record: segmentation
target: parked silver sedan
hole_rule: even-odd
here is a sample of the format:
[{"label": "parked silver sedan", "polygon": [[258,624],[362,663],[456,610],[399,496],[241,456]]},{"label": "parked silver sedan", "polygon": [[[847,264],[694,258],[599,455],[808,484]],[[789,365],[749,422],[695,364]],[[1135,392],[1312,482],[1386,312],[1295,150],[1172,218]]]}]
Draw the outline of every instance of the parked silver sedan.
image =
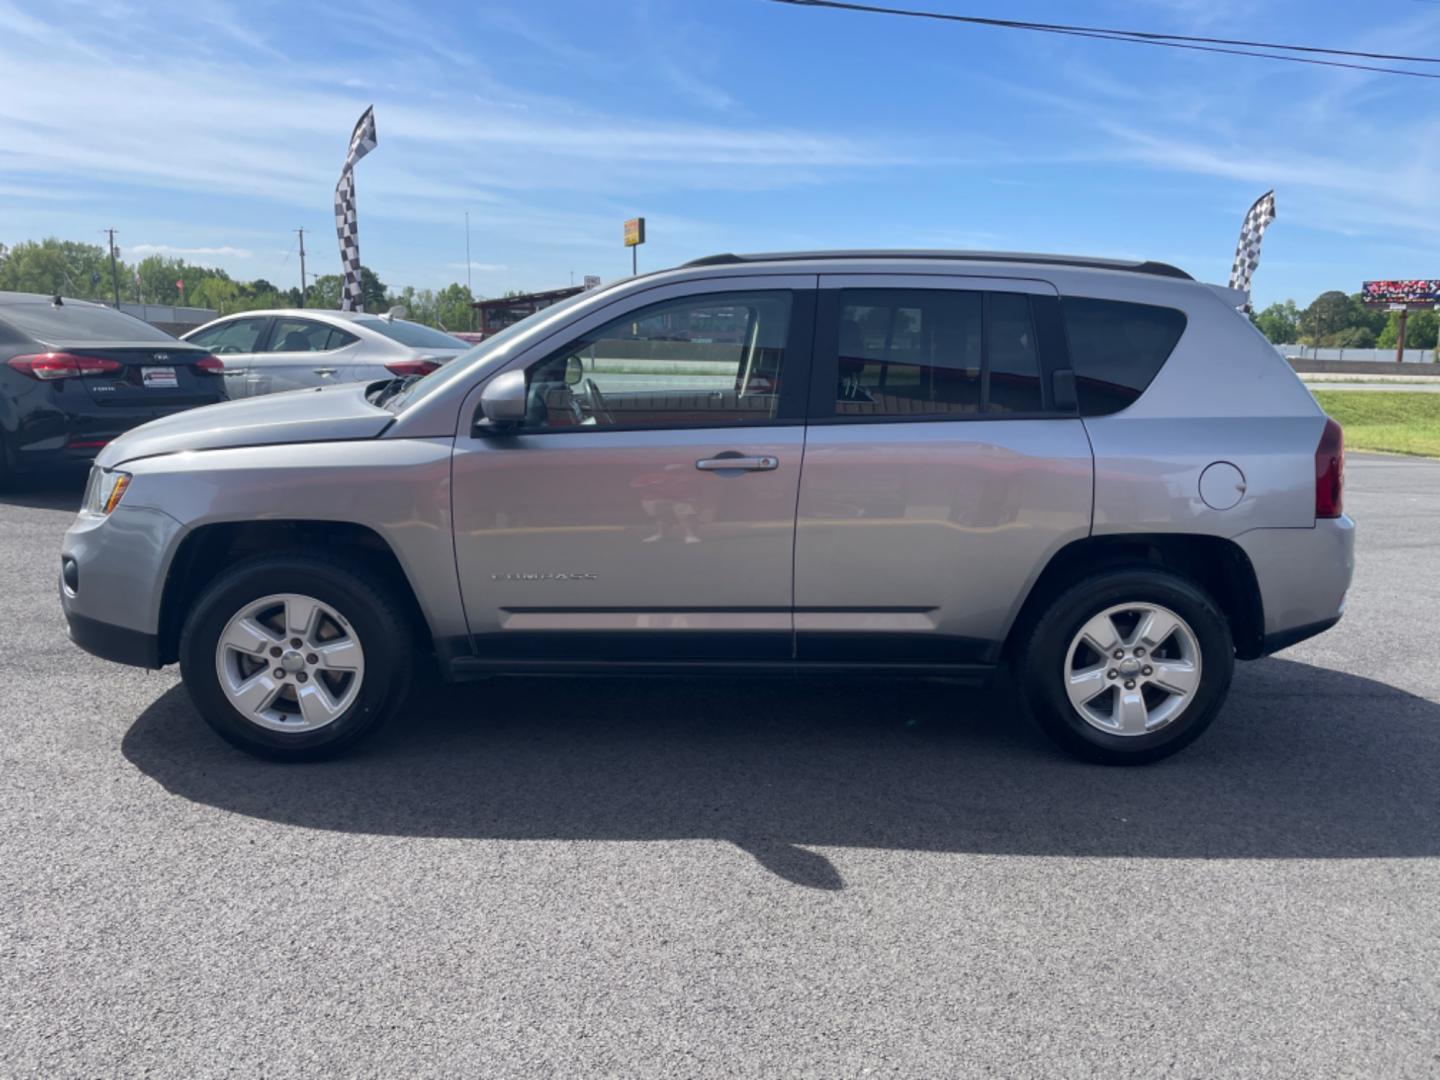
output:
[{"label": "parked silver sedan", "polygon": [[314,309],[249,311],[217,319],[183,336],[184,340],[204,347],[223,361],[226,386],[231,399],[316,386],[427,374],[471,347],[468,343],[436,329],[389,315]]}]

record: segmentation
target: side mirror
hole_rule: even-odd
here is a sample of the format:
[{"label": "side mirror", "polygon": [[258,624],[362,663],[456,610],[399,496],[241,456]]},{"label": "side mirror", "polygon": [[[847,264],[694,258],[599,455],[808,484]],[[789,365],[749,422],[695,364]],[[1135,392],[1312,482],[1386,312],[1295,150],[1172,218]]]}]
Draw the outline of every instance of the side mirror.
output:
[{"label": "side mirror", "polygon": [[577,356],[572,355],[566,361],[565,380],[566,386],[574,386],[579,384],[585,375],[581,359]]},{"label": "side mirror", "polygon": [[480,402],[484,418],[490,425],[498,427],[509,426],[522,422],[526,417],[527,394],[526,377],[523,369],[501,373],[491,380],[482,391]]}]

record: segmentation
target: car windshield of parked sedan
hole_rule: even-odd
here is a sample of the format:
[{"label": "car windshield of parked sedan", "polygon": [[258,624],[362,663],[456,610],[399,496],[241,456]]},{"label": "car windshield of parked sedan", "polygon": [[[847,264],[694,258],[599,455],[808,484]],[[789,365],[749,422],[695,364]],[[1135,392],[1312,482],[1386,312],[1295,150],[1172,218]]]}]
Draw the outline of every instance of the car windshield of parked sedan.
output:
[{"label": "car windshield of parked sedan", "polygon": [[387,337],[409,347],[425,349],[468,349],[469,343],[438,330],[416,323],[398,319],[392,320],[373,317],[354,319],[355,324]]},{"label": "car windshield of parked sedan", "polygon": [[471,380],[484,374],[488,368],[507,359],[511,354],[511,346],[547,320],[584,301],[594,299],[599,292],[594,290],[579,293],[531,314],[508,326],[430,374],[408,381],[397,390],[370,397],[374,403],[396,412],[414,405],[457,379],[463,378]]}]

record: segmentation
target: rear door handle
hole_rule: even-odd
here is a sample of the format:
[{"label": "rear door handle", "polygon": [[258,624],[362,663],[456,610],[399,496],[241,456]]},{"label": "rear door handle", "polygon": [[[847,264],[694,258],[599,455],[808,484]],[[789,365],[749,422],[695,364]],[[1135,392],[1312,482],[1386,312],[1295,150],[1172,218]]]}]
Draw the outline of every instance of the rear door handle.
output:
[{"label": "rear door handle", "polygon": [[322,376],[334,375],[338,369],[335,368],[318,368],[313,369],[313,373]]},{"label": "rear door handle", "polygon": [[770,471],[778,468],[779,458],[772,456],[743,456],[735,455],[703,459],[696,461],[696,468],[703,471],[719,472],[728,471]]}]

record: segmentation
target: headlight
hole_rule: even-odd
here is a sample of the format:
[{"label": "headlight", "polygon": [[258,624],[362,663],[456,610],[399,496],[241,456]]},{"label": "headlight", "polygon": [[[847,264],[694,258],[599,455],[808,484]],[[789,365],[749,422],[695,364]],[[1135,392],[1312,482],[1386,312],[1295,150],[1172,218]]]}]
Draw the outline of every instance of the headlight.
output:
[{"label": "headlight", "polygon": [[106,470],[97,466],[92,468],[83,505],[83,509],[87,512],[99,515],[107,515],[112,512],[121,500],[131,480],[130,474],[116,470]]}]

